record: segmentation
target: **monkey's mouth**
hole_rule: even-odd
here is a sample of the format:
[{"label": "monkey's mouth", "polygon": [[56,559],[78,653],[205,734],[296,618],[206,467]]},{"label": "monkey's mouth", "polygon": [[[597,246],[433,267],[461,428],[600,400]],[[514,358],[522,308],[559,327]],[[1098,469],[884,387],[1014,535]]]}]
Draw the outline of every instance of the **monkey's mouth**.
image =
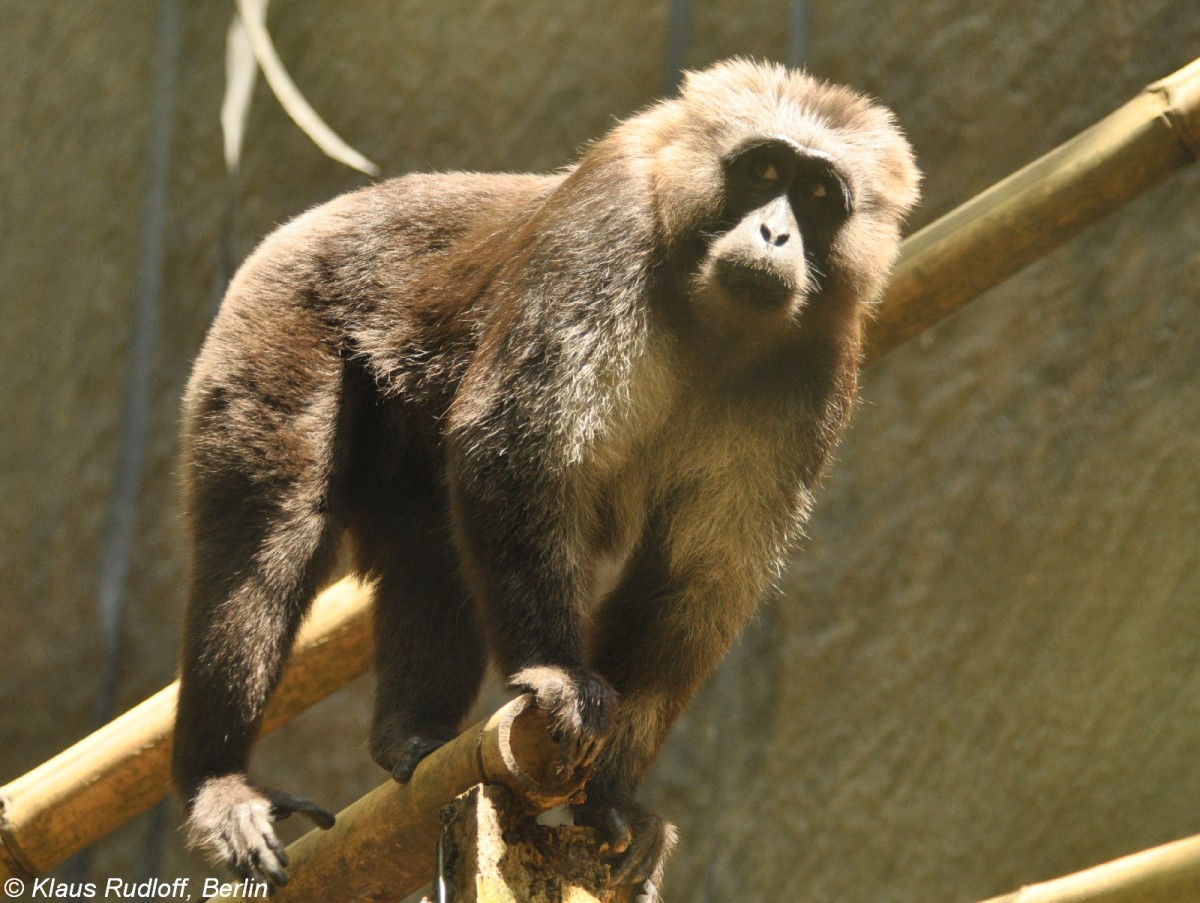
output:
[{"label": "monkey's mouth", "polygon": [[795,296],[799,288],[791,277],[775,268],[753,264],[736,259],[722,258],[715,262],[715,274],[719,285],[733,300],[764,311],[777,309],[788,305]]}]

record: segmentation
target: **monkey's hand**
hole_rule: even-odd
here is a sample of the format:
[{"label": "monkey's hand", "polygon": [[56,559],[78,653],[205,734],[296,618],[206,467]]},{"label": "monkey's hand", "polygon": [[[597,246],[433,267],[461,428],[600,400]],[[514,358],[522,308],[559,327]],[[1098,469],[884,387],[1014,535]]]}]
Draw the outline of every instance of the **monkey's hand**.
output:
[{"label": "monkey's hand", "polygon": [[591,769],[612,731],[617,705],[617,693],[602,677],[584,668],[570,669],[551,666],[534,666],[517,671],[509,680],[509,687],[531,693],[535,698],[538,706],[548,714],[551,736],[563,747],[563,760],[559,770],[564,774],[580,769]]},{"label": "monkey's hand", "polygon": [[630,798],[605,799],[603,794],[590,794],[584,803],[573,808],[576,823],[594,828],[598,833],[603,851],[614,856],[610,882],[612,886],[636,885],[635,903],[660,903],[660,892],[666,860],[677,842],[678,834],[675,826]]},{"label": "monkey's hand", "polygon": [[282,844],[274,832],[273,823],[297,812],[306,816],[323,829],[330,829],[336,820],[332,814],[309,801],[277,790],[252,784],[243,774],[234,773],[206,779],[190,803],[186,831],[188,845],[201,848],[242,877],[283,887],[288,881],[286,870],[288,860]]}]

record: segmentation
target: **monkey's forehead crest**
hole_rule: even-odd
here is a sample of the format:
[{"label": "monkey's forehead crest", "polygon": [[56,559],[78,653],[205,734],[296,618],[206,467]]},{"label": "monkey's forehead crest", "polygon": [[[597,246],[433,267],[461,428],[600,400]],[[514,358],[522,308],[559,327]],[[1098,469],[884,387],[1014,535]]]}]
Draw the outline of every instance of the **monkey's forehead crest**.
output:
[{"label": "monkey's forehead crest", "polygon": [[822,81],[802,71],[773,63],[762,63],[736,58],[716,64],[708,69],[686,73],[678,102],[690,118],[721,131],[730,131],[771,129],[797,137],[811,131],[859,133],[867,130],[893,134],[898,132],[892,113],[865,95],[847,87]]},{"label": "monkey's forehead crest", "polygon": [[698,181],[713,181],[700,175],[749,146],[767,139],[781,139],[795,146],[813,150],[834,160],[843,176],[854,185],[855,194],[870,205],[902,217],[917,201],[920,176],[909,144],[891,111],[856,90],[819,80],[802,71],[736,57],[700,71],[686,73],[680,97],[665,102],[654,119],[664,129],[655,140],[676,166],[689,161],[674,173],[694,169]]}]

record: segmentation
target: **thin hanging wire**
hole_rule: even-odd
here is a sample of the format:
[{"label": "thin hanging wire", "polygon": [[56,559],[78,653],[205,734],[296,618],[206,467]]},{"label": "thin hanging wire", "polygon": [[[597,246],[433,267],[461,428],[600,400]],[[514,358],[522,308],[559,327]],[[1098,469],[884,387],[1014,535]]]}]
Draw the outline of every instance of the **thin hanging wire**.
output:
[{"label": "thin hanging wire", "polygon": [[136,539],[138,504],[142,488],[151,417],[153,368],[159,336],[159,302],[162,289],[168,212],[168,181],[181,29],[181,0],[162,0],[154,63],[154,76],[139,247],[139,257],[133,301],[133,312],[125,378],[121,436],[113,490],[103,538],[97,582],[97,608],[107,663],[95,714],[102,723],[110,719],[115,703],[123,641],[123,626],[133,548]]},{"label": "thin hanging wire", "polygon": [[689,0],[671,0],[670,4],[662,78],[662,93],[669,96],[675,93],[680,84],[691,41],[693,26],[693,3]]},{"label": "thin hanging wire", "polygon": [[787,50],[786,48],[785,62],[789,67],[802,68],[806,63],[809,47],[812,17],[812,3],[808,0],[789,0],[788,20],[789,24]]},{"label": "thin hanging wire", "polygon": [[[159,337],[159,305],[162,292],[168,212],[168,186],[174,114],[177,100],[178,66],[182,29],[182,0],[161,0],[154,50],[151,101],[137,269],[123,394],[121,431],[112,492],[102,538],[96,586],[96,607],[105,659],[94,715],[97,724],[107,723],[115,713],[124,648],[124,626],[128,604],[129,580],[151,428],[153,371]],[[82,881],[89,871],[92,852],[91,846],[75,856],[66,867],[67,874]],[[156,870],[156,860],[147,865]]]}]

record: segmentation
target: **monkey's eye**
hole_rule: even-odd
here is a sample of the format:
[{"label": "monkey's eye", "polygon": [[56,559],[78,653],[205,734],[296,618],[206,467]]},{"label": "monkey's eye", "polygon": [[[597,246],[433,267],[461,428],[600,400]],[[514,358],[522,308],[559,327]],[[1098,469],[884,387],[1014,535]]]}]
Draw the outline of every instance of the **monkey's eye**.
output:
[{"label": "monkey's eye", "polygon": [[849,215],[853,209],[852,198],[844,182],[834,173],[830,171],[807,172],[799,179],[793,196],[797,203],[805,204],[815,212],[820,211],[822,215],[843,217]]},{"label": "monkey's eye", "polygon": [[774,184],[779,182],[781,178],[779,169],[774,160],[767,158],[761,158],[751,162],[749,169],[749,176],[756,182],[766,184]]}]

